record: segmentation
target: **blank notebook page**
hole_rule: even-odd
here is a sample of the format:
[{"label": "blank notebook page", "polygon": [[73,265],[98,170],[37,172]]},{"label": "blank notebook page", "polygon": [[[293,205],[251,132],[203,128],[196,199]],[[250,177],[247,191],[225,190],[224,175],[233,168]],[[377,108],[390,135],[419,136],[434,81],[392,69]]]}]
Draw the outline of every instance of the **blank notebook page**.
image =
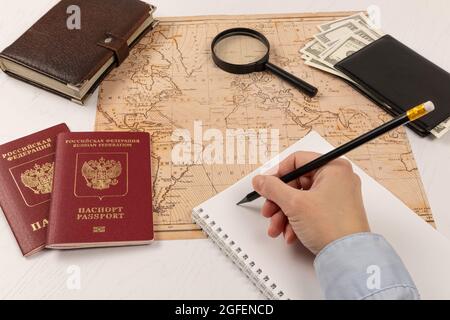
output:
[{"label": "blank notebook page", "polygon": [[[300,244],[287,246],[281,236],[276,239],[268,237],[267,232],[269,220],[261,216],[260,209],[263,203],[263,198],[240,206],[235,204],[252,190],[251,179],[277,163],[281,159],[296,151],[311,151],[325,153],[334,148],[317,133],[312,132],[283,152],[278,157],[262,168],[255,171],[224,191],[193,209],[193,218],[219,247],[223,250],[262,292],[267,297],[273,299],[317,299],[322,297],[313,266],[314,256]],[[372,232],[382,234],[396,250],[409,270],[423,298],[450,299],[450,242],[420,218],[397,198],[358,167],[353,165],[355,172],[360,176],[362,183],[364,202]]]}]

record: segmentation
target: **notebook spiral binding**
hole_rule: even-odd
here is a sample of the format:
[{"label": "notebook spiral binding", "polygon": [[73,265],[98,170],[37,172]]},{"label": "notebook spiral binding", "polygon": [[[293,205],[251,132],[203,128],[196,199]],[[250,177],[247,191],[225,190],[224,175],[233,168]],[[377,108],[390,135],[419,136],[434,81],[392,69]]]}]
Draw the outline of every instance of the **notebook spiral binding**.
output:
[{"label": "notebook spiral binding", "polygon": [[195,208],[192,213],[193,219],[216,244],[244,273],[267,298],[275,300],[282,299],[286,299],[285,294],[282,290],[279,289],[276,283],[270,281],[270,276],[264,273],[262,269],[258,266],[256,262],[252,260],[249,254],[243,251],[241,247],[231,239],[225,231],[213,220],[206,214],[202,208]]}]

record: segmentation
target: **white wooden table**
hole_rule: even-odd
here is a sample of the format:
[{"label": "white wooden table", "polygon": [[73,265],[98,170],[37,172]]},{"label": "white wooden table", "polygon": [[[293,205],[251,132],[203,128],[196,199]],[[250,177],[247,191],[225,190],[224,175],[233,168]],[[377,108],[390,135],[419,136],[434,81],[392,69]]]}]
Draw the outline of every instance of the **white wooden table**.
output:
[{"label": "white wooden table", "polygon": [[[21,256],[4,216],[0,214],[0,298],[120,298],[262,298],[256,289],[220,251],[207,240],[175,241],[162,241],[144,247],[80,250],[66,252],[48,251],[27,259]],[[382,28],[450,72],[450,21],[448,17],[450,2],[446,0],[421,1],[333,0],[281,0],[277,1],[255,0],[190,1],[156,0],[151,2],[158,6],[157,16],[304,12],[362,10],[375,3],[381,10]],[[84,108],[53,95],[13,79],[0,73],[0,144],[61,122],[66,122],[73,131],[92,131],[97,101],[93,96]],[[450,134],[438,141],[420,138],[412,132],[408,132],[414,153],[437,224],[438,231],[450,238],[450,214],[448,196],[448,187],[450,183]],[[0,12],[0,50],[16,39],[53,5],[58,0],[16,0],[3,2]],[[81,288],[71,288],[67,283],[74,271],[80,270]]]}]

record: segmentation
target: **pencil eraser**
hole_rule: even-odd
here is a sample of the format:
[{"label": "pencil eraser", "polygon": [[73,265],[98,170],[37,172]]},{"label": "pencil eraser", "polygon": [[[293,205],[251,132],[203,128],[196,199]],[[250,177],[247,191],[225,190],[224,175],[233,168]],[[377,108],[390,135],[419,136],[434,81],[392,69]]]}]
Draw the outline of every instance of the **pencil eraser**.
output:
[{"label": "pencil eraser", "polygon": [[432,112],[435,108],[434,104],[432,103],[434,102],[428,101],[424,103],[424,106],[427,113]]}]

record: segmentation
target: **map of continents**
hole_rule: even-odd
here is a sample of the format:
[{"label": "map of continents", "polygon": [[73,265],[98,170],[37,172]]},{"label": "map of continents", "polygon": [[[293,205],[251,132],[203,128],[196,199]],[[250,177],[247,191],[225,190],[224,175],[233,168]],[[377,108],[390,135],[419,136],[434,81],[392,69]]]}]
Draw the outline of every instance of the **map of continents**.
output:
[{"label": "map of continents", "polygon": [[[313,130],[317,131],[336,147],[390,119],[387,114],[340,79],[304,65],[298,51],[317,31],[317,25],[341,17],[346,14],[301,14],[270,16],[222,16],[166,18],[132,50],[128,59],[108,76],[101,86],[96,121],[96,131],[146,131],[151,134],[152,144],[153,205],[156,239],[202,238],[200,230],[191,220],[191,209],[224,189],[255,169],[259,165],[225,164],[200,164],[176,165],[172,163],[171,154],[174,144],[172,134],[175,129],[187,129],[192,133],[195,121],[201,121],[204,130],[211,128],[218,129],[224,133],[228,129],[278,129],[280,136],[279,147],[281,151]],[[349,158],[392,192],[426,221],[433,224],[433,219],[404,128],[400,128],[348,154]],[[319,94],[311,99],[281,80],[266,72],[244,75],[229,74],[217,68],[211,60],[210,45],[212,38],[220,31],[237,26],[249,27],[265,34],[271,43],[270,61],[319,87]]]}]

